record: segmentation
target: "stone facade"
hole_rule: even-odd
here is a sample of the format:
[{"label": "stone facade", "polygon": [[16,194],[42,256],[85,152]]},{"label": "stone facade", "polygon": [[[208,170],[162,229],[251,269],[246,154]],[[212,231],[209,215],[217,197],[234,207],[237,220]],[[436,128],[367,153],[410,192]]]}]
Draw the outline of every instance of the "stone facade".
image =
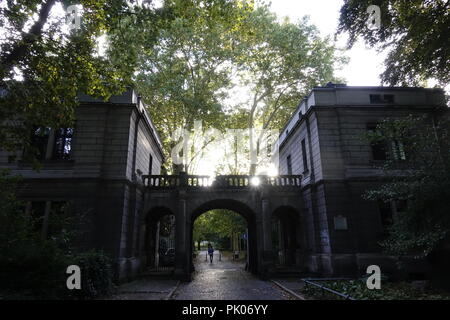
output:
[{"label": "stone facade", "polygon": [[[383,271],[394,271],[396,258],[383,255],[378,244],[382,238],[384,229],[381,218],[379,204],[363,200],[361,196],[365,190],[379,186],[382,172],[378,167],[379,162],[374,158],[372,147],[363,137],[368,128],[386,118],[400,118],[409,115],[428,115],[432,117],[449,116],[448,108],[445,104],[444,92],[438,89],[377,87],[348,87],[344,85],[329,84],[325,87],[317,87],[301,102],[294,114],[280,135],[280,174],[303,174],[302,195],[305,205],[301,214],[306,222],[305,231],[308,245],[307,262],[309,271],[325,275],[346,275],[363,274],[369,265],[378,264]],[[426,267],[423,262],[409,263],[410,273],[426,272]]]},{"label": "stone facade", "polygon": [[83,229],[84,233],[82,247],[102,249],[116,260],[119,279],[132,278],[139,269],[139,230],[138,222],[142,213],[143,203],[143,186],[141,176],[151,173],[159,174],[163,158],[161,144],[155,129],[142,104],[134,91],[129,91],[120,96],[113,96],[107,103],[83,95],[79,96],[80,104],[76,110],[73,136],[67,144],[67,157],[55,159],[49,148],[55,148],[55,130],[52,130],[46,143],[47,152],[42,161],[42,168],[38,171],[33,170],[30,164],[21,160],[22,150],[18,150],[16,161],[11,161],[11,154],[0,150],[0,167],[10,168],[13,174],[20,174],[23,178],[20,190],[20,198],[28,203],[27,210],[33,210],[33,206],[46,203],[40,207],[45,208],[44,214],[48,216],[53,203],[68,203],[71,211],[77,215],[83,215]]},{"label": "stone facade", "polygon": [[[383,272],[394,272],[397,258],[382,254],[378,242],[383,238],[384,230],[380,204],[362,199],[363,192],[380,184],[381,170],[377,168],[378,161],[373,149],[362,136],[372,126],[387,117],[398,118],[411,114],[449,117],[443,91],[435,89],[375,87],[351,87],[330,84],[325,87],[314,88],[300,104],[280,136],[280,175],[287,175],[274,178],[262,177],[261,185],[252,187],[249,176],[218,176],[215,181],[216,185],[199,185],[201,177],[182,174],[177,176],[159,175],[163,157],[160,140],[144,106],[133,91],[112,97],[107,103],[81,95],[74,130],[45,130],[45,140],[38,136],[42,149],[42,168],[38,172],[21,159],[22,150],[16,152],[17,160],[12,160],[10,153],[0,151],[0,166],[10,168],[12,173],[24,176],[19,196],[28,203],[27,211],[39,207],[44,217],[43,236],[45,232],[45,223],[56,204],[67,203],[74,214],[84,216],[82,228],[85,232],[81,245],[87,248],[103,249],[114,258],[119,280],[130,280],[157,261],[157,233],[160,217],[173,214],[175,221],[175,239],[174,276],[189,280],[192,269],[192,230],[194,221],[200,214],[213,209],[230,209],[240,214],[247,220],[249,233],[249,270],[264,276],[285,270],[320,275],[351,276],[364,274],[370,264],[379,264]],[[408,263],[411,273],[426,272],[427,266],[422,262]]]}]

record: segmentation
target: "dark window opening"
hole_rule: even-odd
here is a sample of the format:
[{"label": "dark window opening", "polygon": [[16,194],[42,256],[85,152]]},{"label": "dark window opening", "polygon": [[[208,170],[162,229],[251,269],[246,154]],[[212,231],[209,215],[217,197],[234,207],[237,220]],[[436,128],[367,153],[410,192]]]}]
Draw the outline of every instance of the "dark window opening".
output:
[{"label": "dark window opening", "polygon": [[33,154],[37,160],[70,160],[72,153],[73,128],[60,128],[52,132],[52,129],[48,127],[34,127],[31,139],[31,150],[25,150],[24,153],[26,156]]},{"label": "dark window opening", "polygon": [[70,160],[72,151],[73,128],[59,128],[55,133],[55,138],[53,154],[53,159],[62,160]]},{"label": "dark window opening", "polygon": [[287,171],[288,175],[292,175],[292,168],[291,155],[288,155],[286,161],[287,159]]},{"label": "dark window opening", "polygon": [[46,157],[46,155],[50,133],[51,129],[47,127],[34,127],[32,134],[31,142],[34,149],[35,155],[38,160],[44,160]]},{"label": "dark window opening", "polygon": [[308,170],[307,156],[306,151],[306,143],[304,138],[301,142],[302,153],[303,167],[303,172],[307,172]]},{"label": "dark window opening", "polygon": [[[388,156],[387,155],[387,147],[385,143],[383,142],[373,142],[369,145],[371,145],[372,156],[373,160],[378,161],[386,161]],[[373,125],[368,125],[368,131],[370,131],[374,132],[376,130],[376,126],[375,124]]]},{"label": "dark window opening", "polygon": [[387,160],[387,154],[386,145],[383,143],[373,143],[371,145],[373,160],[379,161],[383,161]]},{"label": "dark window opening", "polygon": [[388,94],[383,95],[379,94],[371,94],[370,97],[370,103],[394,103],[394,95]]},{"label": "dark window opening", "polygon": [[151,175],[152,174],[153,158],[151,154],[149,156],[149,164],[148,175]]},{"label": "dark window opening", "polygon": [[381,224],[383,232],[384,237],[388,234],[388,229],[393,223],[393,215],[391,205],[392,204],[383,202],[380,201],[378,205],[379,205],[379,209]]},{"label": "dark window opening", "polygon": [[46,203],[45,201],[40,201],[38,202],[31,202],[31,211],[30,213],[32,221],[33,230],[37,232],[37,231],[41,231],[43,227],[45,213]]},{"label": "dark window opening", "polygon": [[396,200],[395,203],[395,210],[396,214],[404,212],[408,211],[407,210],[408,203],[407,200]]},{"label": "dark window opening", "polygon": [[64,220],[66,219],[65,214],[67,209],[68,203],[64,201],[59,201],[57,202],[52,202],[49,216],[48,229],[46,236],[47,237],[48,237],[59,234],[62,230],[64,227],[65,222]]}]

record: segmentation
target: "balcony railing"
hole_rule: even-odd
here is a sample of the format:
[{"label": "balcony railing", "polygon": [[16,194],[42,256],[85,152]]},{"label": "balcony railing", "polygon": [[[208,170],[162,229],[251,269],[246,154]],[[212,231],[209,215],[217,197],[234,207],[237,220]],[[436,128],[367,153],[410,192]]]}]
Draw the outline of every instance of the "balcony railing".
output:
[{"label": "balcony railing", "polygon": [[146,187],[154,189],[165,189],[185,187],[192,188],[252,188],[268,186],[269,187],[301,187],[302,175],[290,175],[270,176],[260,175],[256,176],[244,175],[221,175],[213,177],[207,176],[179,174],[181,175],[149,175],[141,176]]}]

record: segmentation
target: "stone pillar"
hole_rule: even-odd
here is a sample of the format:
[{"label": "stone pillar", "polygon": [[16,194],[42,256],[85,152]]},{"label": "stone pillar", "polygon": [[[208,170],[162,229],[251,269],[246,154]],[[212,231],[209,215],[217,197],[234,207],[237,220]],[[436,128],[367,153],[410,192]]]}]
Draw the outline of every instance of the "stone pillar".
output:
[{"label": "stone pillar", "polygon": [[262,236],[263,244],[263,251],[261,268],[260,272],[263,277],[269,276],[273,271],[274,266],[273,255],[272,238],[271,219],[271,215],[269,209],[269,201],[266,199],[262,199],[262,203],[261,207],[262,213],[262,222],[261,220],[263,237]]},{"label": "stone pillar", "polygon": [[156,230],[155,235],[150,235],[155,238],[155,243],[154,248],[155,246],[154,259],[154,267],[157,268],[159,267],[159,253],[160,235],[160,222],[159,220],[156,224]]},{"label": "stone pillar", "polygon": [[187,233],[186,206],[186,200],[180,197],[179,202],[178,212],[176,214],[176,229],[175,240],[176,244],[175,249],[175,275],[177,278],[185,280],[190,275],[188,253],[189,245]]}]

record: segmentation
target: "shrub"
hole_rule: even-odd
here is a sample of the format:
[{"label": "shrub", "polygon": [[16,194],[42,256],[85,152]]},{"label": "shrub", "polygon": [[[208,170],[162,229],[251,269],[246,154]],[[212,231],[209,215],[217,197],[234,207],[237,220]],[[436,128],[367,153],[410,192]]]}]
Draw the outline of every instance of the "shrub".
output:
[{"label": "shrub", "polygon": [[89,299],[110,294],[113,288],[113,271],[111,259],[107,255],[102,252],[92,250],[73,256],[71,264],[78,265],[81,271],[81,290],[73,290],[74,297],[81,299]]},{"label": "shrub", "polygon": [[[0,292],[4,299],[70,299],[75,298],[84,299],[97,297],[109,293],[112,288],[112,272],[111,261],[105,254],[93,250],[78,254],[72,246],[73,240],[77,234],[73,227],[76,223],[75,219],[67,215],[58,215],[49,222],[49,230],[53,231],[50,237],[42,239],[40,231],[34,228],[34,222],[31,216],[26,214],[23,203],[16,199],[15,191],[19,178],[10,175],[8,171],[0,169]],[[68,266],[74,264],[80,266],[82,286],[80,290],[68,290],[66,286],[67,276],[66,271]]]}]

